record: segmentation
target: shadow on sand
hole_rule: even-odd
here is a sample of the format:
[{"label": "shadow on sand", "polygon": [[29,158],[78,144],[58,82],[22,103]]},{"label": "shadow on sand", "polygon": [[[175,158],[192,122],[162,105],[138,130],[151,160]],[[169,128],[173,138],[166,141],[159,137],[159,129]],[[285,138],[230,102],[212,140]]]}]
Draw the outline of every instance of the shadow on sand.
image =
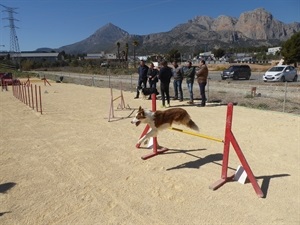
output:
[{"label": "shadow on sand", "polygon": [[0,193],[5,193],[10,189],[12,188],[17,184],[13,182],[10,182],[6,183],[0,184]]},{"label": "shadow on sand", "polygon": [[264,198],[266,198],[270,183],[270,180],[274,178],[278,178],[283,177],[290,176],[290,174],[274,174],[276,175],[261,176],[257,176],[256,179],[260,179],[264,180],[262,182],[261,189],[264,194]]}]

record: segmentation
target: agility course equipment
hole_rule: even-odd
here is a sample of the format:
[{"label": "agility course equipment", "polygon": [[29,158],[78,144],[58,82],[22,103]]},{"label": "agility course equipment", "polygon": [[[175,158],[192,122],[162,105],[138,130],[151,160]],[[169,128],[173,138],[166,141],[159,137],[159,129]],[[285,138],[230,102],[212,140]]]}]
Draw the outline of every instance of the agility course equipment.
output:
[{"label": "agility course equipment", "polygon": [[108,122],[110,122],[112,118],[115,118],[114,111],[114,104],[113,104],[116,100],[120,99],[120,103],[118,105],[117,109],[125,110],[124,109],[132,110],[132,111],[127,118],[130,117],[135,110],[136,109],[131,109],[129,105],[127,103],[127,107],[125,104],[124,95],[123,97],[122,82],[120,85],[120,96],[119,96],[115,98],[113,96],[113,90],[114,89],[110,88],[110,107],[109,111]]},{"label": "agility course equipment", "polygon": [[34,92],[33,89],[33,85],[26,82],[27,83],[24,83],[16,85],[14,84],[12,85],[13,95],[15,97],[25,104],[27,105],[34,110],[35,108],[37,112],[43,113],[42,106],[41,88],[42,87],[38,86],[38,89],[36,85],[34,87]]},{"label": "agility course equipment", "polygon": [[4,91],[8,91],[8,86],[6,82],[1,82],[0,86],[1,84],[1,88],[2,92]]},{"label": "agility course equipment", "polygon": [[[222,165],[221,178],[214,183],[209,186],[209,189],[216,190],[227,182],[234,180],[235,173],[229,176],[227,172],[228,170],[229,156],[230,144],[232,145],[245,171],[246,171],[247,177],[251,183],[258,197],[264,197],[264,195],[256,180],[254,175],[244,155],[243,154],[241,149],[232,131],[233,107],[233,103],[229,103],[227,106],[227,111],[225,131],[225,136],[224,140],[210,136],[180,129],[176,128],[170,128],[171,130],[184,133],[186,134],[195,136],[222,143],[224,144]],[[158,150],[157,137],[153,137],[153,153],[142,157],[142,159],[147,159],[162,153],[169,149],[165,148]],[[156,98],[155,94],[152,94],[152,111],[155,112],[156,110]],[[148,124],[140,136],[140,138],[147,134],[147,133],[150,128]],[[136,147],[139,148],[141,144],[137,144]]]},{"label": "agility course equipment", "polygon": [[234,177],[234,174],[229,176],[227,175],[228,170],[229,156],[230,144],[232,145],[241,163],[247,174],[247,176],[253,187],[258,197],[264,197],[264,195],[260,187],[259,187],[254,175],[244,155],[243,154],[241,149],[232,131],[233,106],[233,104],[229,103],[227,107],[226,125],[225,130],[225,138],[224,143],[223,158],[221,176],[221,178],[214,183],[210,185],[209,189],[215,190],[217,189],[229,181],[232,181]]},{"label": "agility course equipment", "polygon": [[202,138],[203,138],[214,141],[219,142],[223,142],[223,143],[225,142],[221,139],[217,138],[202,134],[194,132],[189,131],[176,128],[172,127],[170,128],[168,128],[174,131],[176,131],[184,133],[195,136]]},{"label": "agility course equipment", "polygon": [[41,79],[44,81],[44,85],[45,87],[48,83],[50,87],[51,85],[47,79],[46,78],[44,74],[44,77]]},{"label": "agility course equipment", "polygon": [[[169,149],[162,147],[158,145],[157,137],[153,137],[152,152],[153,150],[153,152],[147,155],[140,157],[144,160],[151,158],[155,156],[163,153],[169,150]],[[152,94],[152,111],[155,112],[156,110],[156,94]],[[141,138],[147,134],[150,128],[151,127],[147,124],[144,130],[140,136],[140,138]],[[142,144],[136,144],[136,148],[140,148],[140,145]]]}]

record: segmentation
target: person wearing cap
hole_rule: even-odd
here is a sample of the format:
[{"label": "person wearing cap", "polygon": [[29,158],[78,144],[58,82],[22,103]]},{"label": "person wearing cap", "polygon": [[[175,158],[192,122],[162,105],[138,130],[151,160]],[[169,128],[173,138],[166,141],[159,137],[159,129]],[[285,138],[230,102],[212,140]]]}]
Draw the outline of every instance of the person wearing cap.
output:
[{"label": "person wearing cap", "polygon": [[208,71],[208,69],[206,65],[205,60],[201,60],[200,65],[200,67],[199,71],[196,72],[196,75],[199,86],[201,98],[201,104],[200,106],[204,107],[206,103],[205,87],[207,83]]},{"label": "person wearing cap", "polygon": [[[160,70],[159,71],[159,75],[158,77],[160,81],[160,88],[162,100],[162,107],[170,107],[170,102],[169,87],[171,78],[173,74],[172,72],[172,68],[169,67],[167,61],[163,61],[161,64],[162,66]],[[167,105],[165,105],[165,100],[167,100]]]},{"label": "person wearing cap", "polygon": [[140,66],[138,68],[138,76],[139,74],[138,81],[137,90],[135,99],[138,99],[139,97],[140,91],[142,88],[146,88],[147,86],[147,76],[149,67],[146,65],[144,60],[142,58],[140,61]]}]

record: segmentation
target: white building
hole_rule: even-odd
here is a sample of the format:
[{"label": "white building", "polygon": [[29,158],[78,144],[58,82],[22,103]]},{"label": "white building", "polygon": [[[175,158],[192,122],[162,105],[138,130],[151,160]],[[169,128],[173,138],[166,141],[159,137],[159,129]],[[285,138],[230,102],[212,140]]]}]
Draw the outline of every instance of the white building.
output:
[{"label": "white building", "polygon": [[272,55],[270,54],[274,55],[278,52],[282,51],[281,50],[281,47],[271,47],[273,48],[268,48],[267,56],[268,55]]}]

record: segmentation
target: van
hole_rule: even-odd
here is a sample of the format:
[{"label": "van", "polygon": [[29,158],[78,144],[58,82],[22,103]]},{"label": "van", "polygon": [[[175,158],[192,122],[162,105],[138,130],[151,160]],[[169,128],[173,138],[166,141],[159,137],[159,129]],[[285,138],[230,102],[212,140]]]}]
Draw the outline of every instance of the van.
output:
[{"label": "van", "polygon": [[222,80],[229,79],[227,78],[232,78],[233,80],[237,80],[241,78],[243,78],[247,80],[249,80],[251,75],[251,68],[247,65],[233,65],[221,72],[221,76]]}]

